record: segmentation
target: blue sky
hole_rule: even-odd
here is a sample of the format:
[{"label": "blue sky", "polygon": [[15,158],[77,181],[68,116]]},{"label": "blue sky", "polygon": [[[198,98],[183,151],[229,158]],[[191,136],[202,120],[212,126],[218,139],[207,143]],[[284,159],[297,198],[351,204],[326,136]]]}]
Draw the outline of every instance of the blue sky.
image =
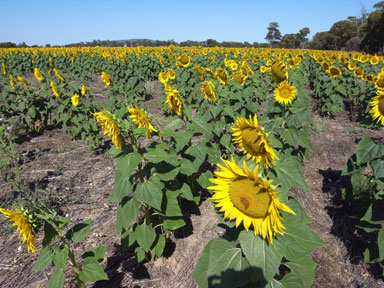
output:
[{"label": "blue sky", "polygon": [[300,0],[293,1],[273,0],[266,1],[248,0],[203,0],[188,1],[164,0],[160,1],[148,0],[135,1],[109,0],[66,0],[0,0],[1,13],[0,22],[0,42],[11,42],[18,43],[25,42],[29,45],[61,45],[83,41],[91,41],[95,39],[106,40],[117,40],[143,38],[158,40],[173,40],[177,42],[189,40],[201,41],[211,38],[220,42],[225,41],[267,42],[264,40],[269,22],[279,22],[281,34],[296,33],[304,27],[309,27],[311,32],[309,39],[317,32],[329,30],[333,23],[345,19],[349,16],[360,16],[362,7],[371,13],[374,4],[381,0],[324,0],[320,1]]}]

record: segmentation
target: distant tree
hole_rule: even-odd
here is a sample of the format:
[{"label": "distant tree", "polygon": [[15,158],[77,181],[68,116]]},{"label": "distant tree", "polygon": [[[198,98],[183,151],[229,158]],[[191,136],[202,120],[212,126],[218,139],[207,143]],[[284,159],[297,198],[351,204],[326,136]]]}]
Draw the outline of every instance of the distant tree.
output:
[{"label": "distant tree", "polygon": [[279,28],[279,24],[276,22],[270,22],[268,28],[268,32],[265,38],[269,43],[270,45],[270,47],[276,47],[282,37],[280,30],[277,28]]},{"label": "distant tree", "polygon": [[375,4],[374,6],[377,10],[373,11],[369,16],[366,24],[364,28],[364,36],[361,43],[360,48],[370,53],[377,53],[384,54],[384,1]]},{"label": "distant tree", "polygon": [[300,46],[300,40],[298,36],[298,34],[294,34],[292,33],[290,34],[285,34],[282,38],[280,42],[278,44],[279,47],[283,48],[287,48],[292,49],[301,47]]},{"label": "distant tree", "polygon": [[14,43],[12,42],[1,42],[0,44],[0,48],[14,48],[18,46]]},{"label": "distant tree", "polygon": [[310,43],[310,47],[311,49],[320,50],[329,50],[333,49],[334,35],[327,31],[325,32],[319,32],[314,35],[312,40]]},{"label": "distant tree", "polygon": [[206,44],[207,47],[212,47],[219,46],[219,42],[215,41],[217,40],[211,39],[207,39]]},{"label": "distant tree", "polygon": [[307,27],[305,27],[300,30],[298,34],[298,38],[300,42],[300,48],[304,49],[309,40],[308,40],[307,36],[310,32],[310,29]]},{"label": "distant tree", "polygon": [[24,42],[21,43],[20,43],[16,46],[20,48],[25,48],[29,46]]},{"label": "distant tree", "polygon": [[345,20],[344,20],[334,23],[329,31],[333,36],[332,49],[335,50],[340,50],[345,48],[348,41],[356,35],[357,30],[355,25],[349,21]]}]

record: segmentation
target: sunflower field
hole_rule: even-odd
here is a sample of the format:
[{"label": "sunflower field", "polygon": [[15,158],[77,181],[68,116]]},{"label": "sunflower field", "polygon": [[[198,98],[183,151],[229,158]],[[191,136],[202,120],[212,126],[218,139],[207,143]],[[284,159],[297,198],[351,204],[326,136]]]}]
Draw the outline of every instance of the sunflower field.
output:
[{"label": "sunflower field", "polygon": [[[23,173],[23,155],[18,146],[24,137],[32,139],[55,129],[60,129],[75,141],[85,142],[89,150],[111,160],[114,177],[108,180],[113,184],[101,206],[112,207],[107,214],[113,219],[114,241],[121,246],[121,251],[130,251],[138,263],[153,263],[167,257],[173,237],[190,226],[188,215],[191,209],[199,210],[203,202],[209,201],[222,234],[205,241],[188,276],[195,287],[311,287],[318,275],[318,265],[312,254],[327,248],[327,239],[315,232],[312,216],[299,194],[304,195],[311,189],[304,167],[317,151],[313,144],[314,134],[321,130],[316,119],[336,119],[341,112],[353,124],[378,137],[360,137],[353,145],[355,150],[344,159],[343,168],[330,185],[342,184],[338,192],[338,203],[348,208],[349,228],[367,239],[361,255],[361,263],[381,268],[384,258],[384,160],[383,126],[384,122],[384,57],[352,52],[303,50],[205,47],[171,47],[142,47],[20,48],[0,49],[0,149],[3,156],[0,160],[1,185],[8,194],[0,197],[0,210],[5,228],[9,220],[15,226],[27,251],[39,255],[31,271],[49,271],[48,287],[88,287],[86,281],[102,283],[112,277],[105,268],[107,245],[80,249],[87,239],[94,237],[92,219],[71,219],[71,213],[62,214],[56,205],[48,205],[40,199],[29,201],[25,194],[17,192]],[[92,83],[97,83],[103,89],[97,93]],[[338,149],[329,145],[326,150]]]}]

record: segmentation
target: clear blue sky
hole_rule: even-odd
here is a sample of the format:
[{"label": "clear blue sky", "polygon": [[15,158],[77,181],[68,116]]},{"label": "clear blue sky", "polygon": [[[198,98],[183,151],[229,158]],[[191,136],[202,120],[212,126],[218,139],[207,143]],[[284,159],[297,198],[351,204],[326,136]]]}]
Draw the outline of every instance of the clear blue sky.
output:
[{"label": "clear blue sky", "polygon": [[345,19],[349,16],[361,16],[362,6],[370,13],[373,9],[373,5],[381,0],[298,0],[294,1],[274,0],[261,1],[253,0],[192,0],[188,1],[178,0],[143,0],[139,1],[105,0],[61,0],[0,0],[1,13],[0,20],[0,42],[11,42],[18,43],[25,42],[29,45],[44,45],[48,43],[52,45],[61,45],[83,41],[102,40],[120,40],[142,38],[157,40],[173,40],[177,42],[188,40],[202,41],[211,38],[218,41],[263,42],[270,22],[279,22],[281,34],[296,33],[304,27],[309,27],[311,32],[310,39],[317,32],[329,30],[333,23]]}]

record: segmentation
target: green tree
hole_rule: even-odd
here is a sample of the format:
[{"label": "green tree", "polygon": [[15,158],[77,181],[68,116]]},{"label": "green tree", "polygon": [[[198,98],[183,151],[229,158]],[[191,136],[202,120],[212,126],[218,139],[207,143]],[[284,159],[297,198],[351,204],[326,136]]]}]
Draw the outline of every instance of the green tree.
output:
[{"label": "green tree", "polygon": [[384,54],[384,1],[380,2],[375,4],[374,6],[377,10],[373,11],[368,17],[367,22],[364,28],[364,36],[361,43],[360,47],[365,51],[371,53],[379,53]]},{"label": "green tree", "polygon": [[304,49],[307,43],[308,43],[308,39],[307,36],[310,32],[310,29],[307,27],[305,27],[300,30],[298,34],[298,38],[300,42],[300,48]]},{"label": "green tree", "polygon": [[282,36],[280,30],[277,28],[279,28],[279,24],[276,22],[270,22],[268,28],[268,32],[265,38],[269,43],[270,45],[270,47],[276,47],[282,38]]}]

